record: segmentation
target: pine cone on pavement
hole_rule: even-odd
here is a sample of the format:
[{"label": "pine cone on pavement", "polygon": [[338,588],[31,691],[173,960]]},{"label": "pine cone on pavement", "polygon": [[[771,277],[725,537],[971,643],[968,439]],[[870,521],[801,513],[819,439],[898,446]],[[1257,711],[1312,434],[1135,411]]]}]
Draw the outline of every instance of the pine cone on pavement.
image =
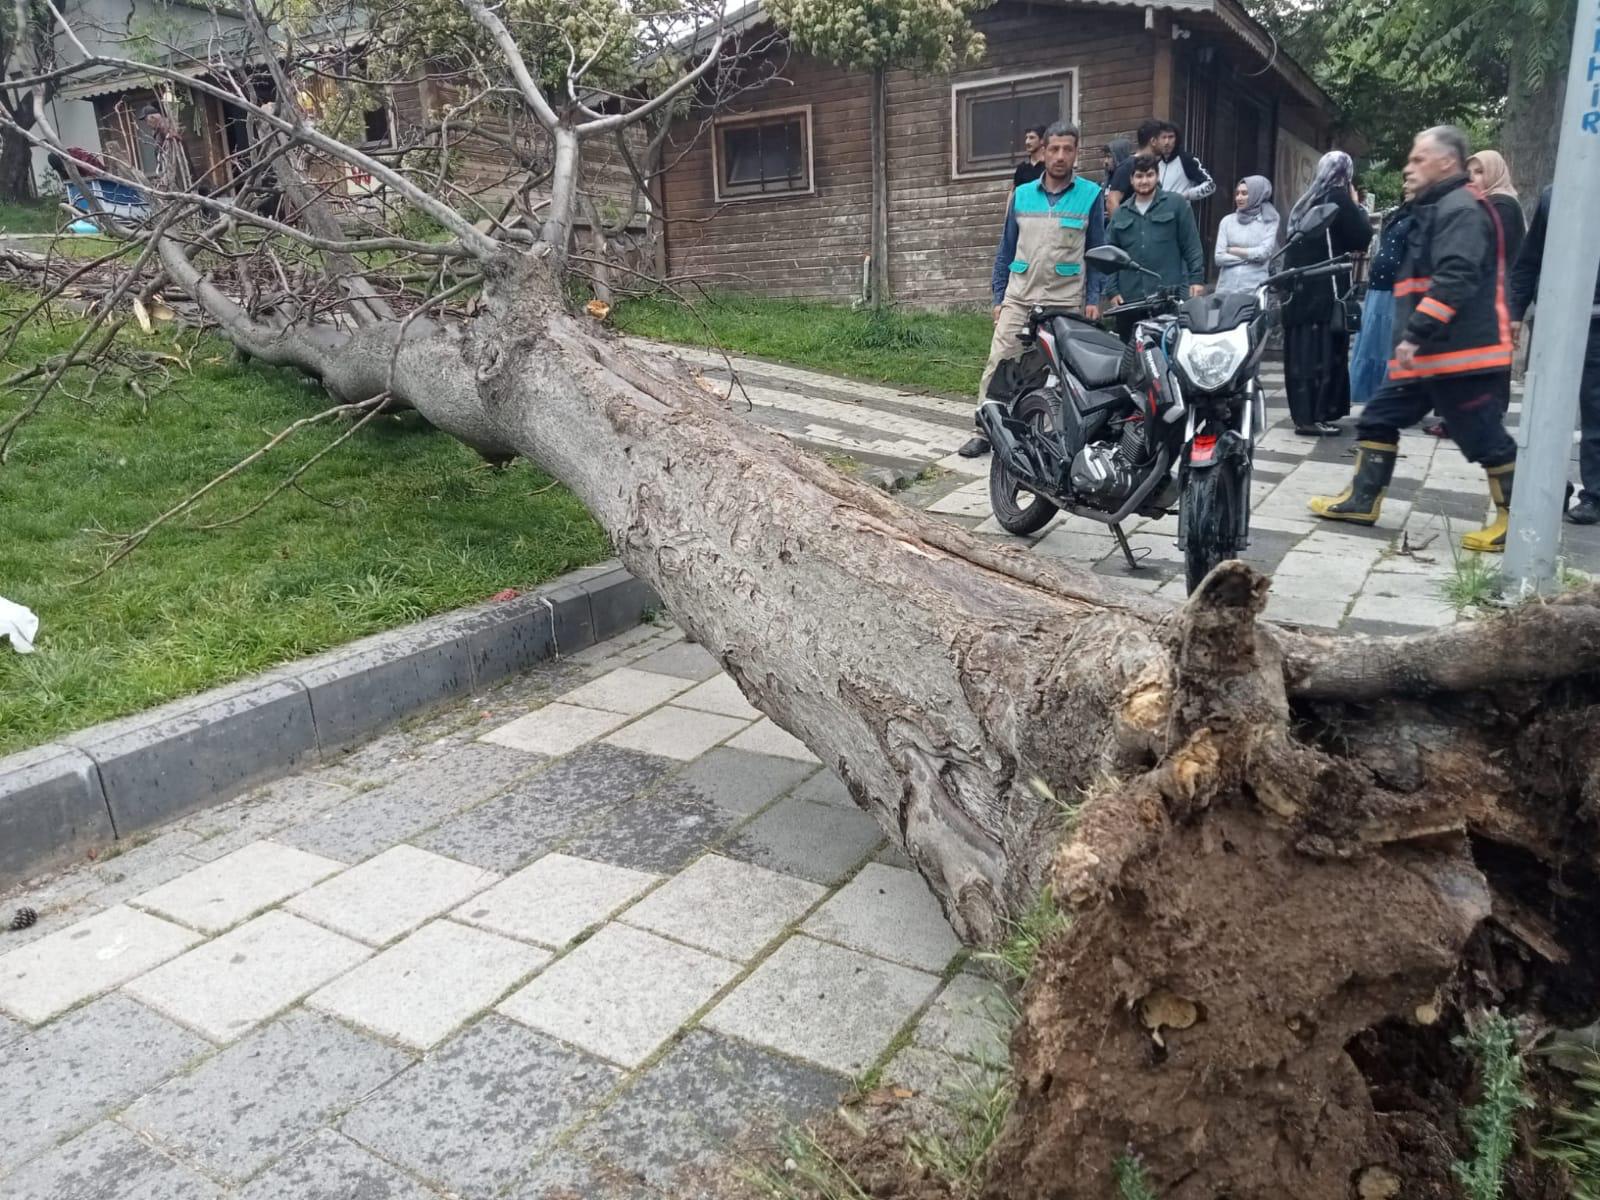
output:
[{"label": "pine cone on pavement", "polygon": [[11,931],[20,931],[28,928],[36,923],[38,919],[38,914],[36,910],[30,907],[20,907],[16,911],[8,926]]}]

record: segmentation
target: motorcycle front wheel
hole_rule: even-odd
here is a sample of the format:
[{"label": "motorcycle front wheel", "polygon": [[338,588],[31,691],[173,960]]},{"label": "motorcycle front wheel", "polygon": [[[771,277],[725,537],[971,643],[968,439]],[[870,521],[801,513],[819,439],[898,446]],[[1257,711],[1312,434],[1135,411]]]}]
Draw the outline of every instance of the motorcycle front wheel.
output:
[{"label": "motorcycle front wheel", "polygon": [[1180,501],[1180,519],[1184,536],[1187,591],[1191,594],[1219,563],[1238,556],[1239,542],[1241,490],[1238,472],[1225,461],[1203,470],[1188,470]]},{"label": "motorcycle front wheel", "polygon": [[[997,448],[990,456],[989,490],[992,510],[998,524],[1012,535],[1026,536],[1037,532],[1050,522],[1058,510],[1050,501],[1023,487],[1005,465]],[[1053,434],[1053,419],[1047,399],[1040,392],[1030,392],[1017,402],[1013,415],[1044,435]]]}]

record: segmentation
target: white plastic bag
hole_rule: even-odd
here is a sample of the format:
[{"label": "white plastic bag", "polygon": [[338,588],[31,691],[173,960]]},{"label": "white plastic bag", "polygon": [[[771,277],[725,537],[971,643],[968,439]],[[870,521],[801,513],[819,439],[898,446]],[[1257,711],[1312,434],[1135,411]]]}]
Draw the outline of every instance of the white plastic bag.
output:
[{"label": "white plastic bag", "polygon": [[0,597],[0,639],[9,637],[13,649],[20,653],[32,653],[34,649],[33,642],[39,626],[39,619],[30,609]]}]

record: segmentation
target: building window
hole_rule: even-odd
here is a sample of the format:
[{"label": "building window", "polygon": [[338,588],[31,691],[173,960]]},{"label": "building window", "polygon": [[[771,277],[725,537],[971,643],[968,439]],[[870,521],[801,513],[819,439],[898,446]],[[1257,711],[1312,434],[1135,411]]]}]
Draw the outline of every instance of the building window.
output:
[{"label": "building window", "polygon": [[952,90],[953,140],[953,173],[956,177],[1009,173],[1019,159],[1024,133],[1028,128],[1076,118],[1076,73],[1070,70],[956,84]]},{"label": "building window", "polygon": [[764,196],[808,194],[813,192],[810,111],[808,107],[717,121],[713,139],[716,198],[720,201]]}]

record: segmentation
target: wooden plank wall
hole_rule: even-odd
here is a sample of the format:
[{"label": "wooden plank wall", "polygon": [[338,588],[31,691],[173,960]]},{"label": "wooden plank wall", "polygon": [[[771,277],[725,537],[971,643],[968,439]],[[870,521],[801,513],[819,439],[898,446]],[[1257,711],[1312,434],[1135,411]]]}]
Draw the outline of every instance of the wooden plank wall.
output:
[{"label": "wooden plank wall", "polygon": [[[952,76],[891,72],[887,81],[889,215],[891,286],[896,301],[929,308],[986,304],[990,272],[1011,179],[1006,175],[960,180],[951,178],[951,96],[953,83],[1073,66],[1078,68],[1085,165],[1098,180],[1099,147],[1114,136],[1128,134],[1149,111],[1152,55],[1140,12],[1092,13],[1005,3],[976,18],[990,42],[984,65]],[[863,261],[870,248],[871,175],[867,78],[795,53],[783,71],[784,78],[746,95],[732,111],[741,114],[811,104],[816,192],[809,196],[784,196],[715,203],[711,139],[698,120],[681,121],[675,130],[667,161],[682,155],[664,182],[670,269],[675,276],[694,275],[720,287],[772,296],[850,300],[861,294]]]},{"label": "wooden plank wall", "polygon": [[980,15],[976,23],[989,40],[985,65],[947,77],[895,72],[889,77],[889,217],[892,292],[896,301],[923,307],[988,305],[991,271],[1011,185],[1010,176],[952,179],[952,84],[1065,68],[1078,70],[1079,121],[1083,131],[1080,165],[1087,176],[1101,182],[1100,148],[1114,137],[1129,135],[1150,112],[1154,51],[1140,12],[1090,12],[1004,3]]},{"label": "wooden plank wall", "polygon": [[870,248],[871,176],[867,73],[848,73],[797,53],[789,58],[783,77],[742,96],[726,115],[755,113],[810,104],[815,193],[743,199],[717,203],[714,192],[712,134],[702,113],[678,123],[665,150],[667,163],[676,162],[663,181],[670,272],[675,276],[695,276],[713,286],[777,297],[852,299],[861,294],[863,261]]}]

